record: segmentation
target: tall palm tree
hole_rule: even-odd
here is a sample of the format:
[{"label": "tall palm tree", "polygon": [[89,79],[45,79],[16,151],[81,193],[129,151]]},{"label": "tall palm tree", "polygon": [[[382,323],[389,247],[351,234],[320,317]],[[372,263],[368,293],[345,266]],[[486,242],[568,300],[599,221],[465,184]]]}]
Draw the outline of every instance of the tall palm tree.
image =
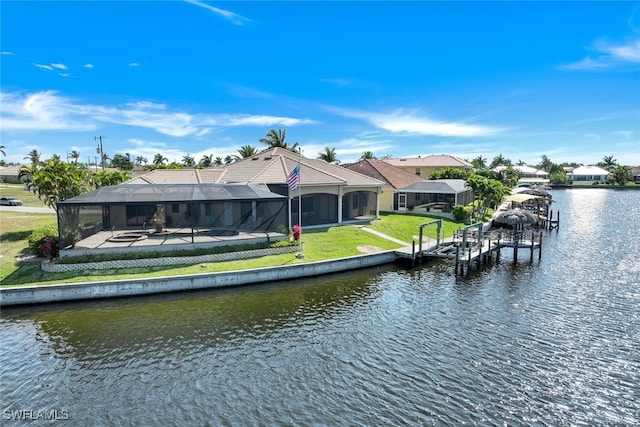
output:
[{"label": "tall palm tree", "polygon": [[223,161],[222,157],[218,156],[213,160],[213,164],[216,166],[221,166],[223,165]]},{"label": "tall palm tree", "polygon": [[258,154],[259,152],[257,148],[250,145],[243,145],[238,151],[237,149],[238,154],[239,152],[240,158],[245,158],[252,157]]},{"label": "tall palm tree", "polygon": [[136,156],[135,161],[136,165],[140,166],[143,162],[146,165],[148,161],[145,157],[141,156]]},{"label": "tall palm tree", "polygon": [[28,156],[24,157],[24,159],[29,159],[32,166],[36,166],[41,163],[40,159],[41,155],[37,149],[33,149],[29,152]]},{"label": "tall palm tree", "polygon": [[327,162],[328,163],[332,163],[339,164],[341,160],[338,160],[337,155],[335,151],[335,147],[331,148],[327,146],[324,148],[324,152],[320,152],[318,158]]},{"label": "tall palm tree", "polygon": [[300,154],[300,148],[297,142],[291,146],[285,141],[286,135],[286,130],[280,129],[279,128],[277,132],[275,129],[270,129],[267,133],[265,138],[261,138],[259,142],[266,144],[271,148],[278,147],[286,149],[296,153]]},{"label": "tall palm tree", "polygon": [[538,166],[538,167],[546,172],[550,172],[549,171],[553,165],[553,163],[547,155],[542,155],[541,158],[541,162]]},{"label": "tall palm tree", "polygon": [[182,160],[182,164],[186,167],[195,167],[196,165],[196,163],[194,157],[188,154],[184,156]]},{"label": "tall palm tree", "polygon": [[481,155],[479,155],[471,161],[471,164],[477,169],[486,169],[487,165],[487,159]]},{"label": "tall palm tree", "polygon": [[198,164],[199,167],[202,168],[207,168],[211,166],[213,162],[213,154],[209,154],[211,155],[203,155]]},{"label": "tall palm tree", "polygon": [[376,157],[373,152],[369,151],[364,151],[366,152],[363,152],[360,158],[360,160],[371,160],[376,159]]},{"label": "tall palm tree", "polygon": [[607,171],[612,172],[615,170],[618,165],[617,160],[613,158],[615,157],[612,155],[610,156],[604,156],[602,162],[600,163]]},{"label": "tall palm tree", "polygon": [[168,158],[164,157],[161,153],[156,153],[154,157],[153,164],[155,166],[161,166],[165,164],[165,162],[168,162]]},{"label": "tall palm tree", "polygon": [[78,164],[78,160],[80,156],[80,152],[79,152],[76,150],[72,150],[71,154],[70,152],[70,156],[74,161],[74,163]]},{"label": "tall palm tree", "polygon": [[6,157],[5,148],[7,148],[3,145],[0,145],[0,153],[4,156]]}]

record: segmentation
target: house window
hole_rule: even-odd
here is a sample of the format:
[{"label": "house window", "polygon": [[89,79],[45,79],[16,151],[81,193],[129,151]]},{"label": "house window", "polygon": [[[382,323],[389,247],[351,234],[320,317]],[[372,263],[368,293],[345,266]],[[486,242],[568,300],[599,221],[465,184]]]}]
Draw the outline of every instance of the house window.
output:
[{"label": "house window", "polygon": [[415,174],[419,176],[421,176],[421,170],[420,168],[416,168],[415,170]]},{"label": "house window", "polygon": [[172,213],[179,213],[180,211],[180,205],[176,203],[175,203],[173,204],[172,205]]},{"label": "house window", "polygon": [[421,194],[419,193],[414,193],[414,201],[420,201],[421,199]]}]

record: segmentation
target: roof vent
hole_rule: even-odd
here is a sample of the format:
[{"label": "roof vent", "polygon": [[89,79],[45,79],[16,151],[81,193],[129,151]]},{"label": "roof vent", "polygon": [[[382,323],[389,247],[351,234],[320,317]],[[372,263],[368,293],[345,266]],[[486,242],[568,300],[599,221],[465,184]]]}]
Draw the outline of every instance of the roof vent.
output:
[{"label": "roof vent", "polygon": [[252,157],[252,160],[259,160],[259,156],[254,156],[256,157]]},{"label": "roof vent", "polygon": [[271,160],[272,158],[272,156],[270,155],[268,155],[264,157],[264,160]]}]

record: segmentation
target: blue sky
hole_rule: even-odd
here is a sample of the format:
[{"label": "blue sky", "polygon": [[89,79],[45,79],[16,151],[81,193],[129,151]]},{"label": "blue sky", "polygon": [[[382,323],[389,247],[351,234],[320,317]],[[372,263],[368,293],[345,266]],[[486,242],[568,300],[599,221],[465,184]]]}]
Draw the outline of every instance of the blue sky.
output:
[{"label": "blue sky", "polygon": [[0,6],[1,145],[5,145],[6,161],[20,162],[35,147],[46,157],[78,150],[83,162],[96,156],[96,136],[103,136],[104,151],[110,155],[127,153],[152,159],[157,152],[179,163],[187,153],[198,161],[204,154],[224,157],[247,145],[265,148],[259,141],[271,128],[286,129],[289,143],[299,142],[305,156],[314,158],[326,147],[334,147],[342,163],[356,161],[365,150],[378,156],[407,157],[449,153],[470,160],[481,155],[489,160],[500,153],[514,161],[537,164],[544,153],[554,162],[573,161],[590,165],[611,154],[622,164],[640,165],[640,2],[293,2],[115,1],[1,1]]}]

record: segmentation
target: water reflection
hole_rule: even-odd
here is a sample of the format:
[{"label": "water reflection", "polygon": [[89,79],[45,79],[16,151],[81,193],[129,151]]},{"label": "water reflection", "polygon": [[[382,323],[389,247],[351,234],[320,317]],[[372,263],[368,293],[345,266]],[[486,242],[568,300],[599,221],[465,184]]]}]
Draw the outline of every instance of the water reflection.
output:
[{"label": "water reflection", "polygon": [[[0,389],[5,409],[68,408],[73,425],[93,424],[82,417],[94,413],[103,425],[461,425],[636,425],[640,415],[640,312],[640,272],[627,255],[640,253],[637,231],[640,197],[606,193],[606,206],[618,205],[590,219],[590,197],[569,191],[553,194],[561,209],[561,229],[545,234],[542,260],[511,263],[506,252],[503,261],[462,277],[454,276],[451,262],[434,262],[410,269],[391,267],[288,283],[101,302],[62,304],[37,308],[4,310],[0,328]],[[603,245],[584,245],[591,238]],[[585,229],[587,222],[601,226]]]}]

